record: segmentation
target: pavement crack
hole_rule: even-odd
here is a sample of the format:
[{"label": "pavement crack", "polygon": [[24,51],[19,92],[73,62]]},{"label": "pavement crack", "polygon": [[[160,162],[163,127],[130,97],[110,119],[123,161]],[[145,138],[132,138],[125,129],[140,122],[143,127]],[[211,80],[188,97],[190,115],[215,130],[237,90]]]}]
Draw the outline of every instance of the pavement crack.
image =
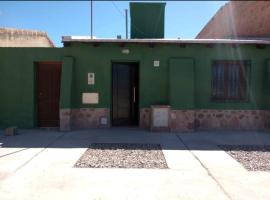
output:
[{"label": "pavement crack", "polygon": [[[55,142],[61,138],[66,135],[66,133],[62,133],[64,134],[59,135],[56,139],[47,144],[45,147],[35,154],[29,159],[21,165],[14,171],[15,173],[19,170],[21,169],[29,163],[35,158],[43,152],[50,146],[54,144]],[[29,147],[28,149],[30,149]]]},{"label": "pavement crack", "polygon": [[22,151],[30,149],[31,148],[24,148],[13,152],[2,155],[0,157],[1,158],[14,154],[18,153]]},{"label": "pavement crack", "polygon": [[228,199],[232,200],[232,198],[229,194],[223,187],[221,184],[214,176],[210,171],[201,161],[192,151],[189,147],[183,140],[180,136],[175,133],[176,136],[179,140],[189,151],[192,155],[200,164],[206,171],[209,177],[211,177],[217,185],[225,195]]}]

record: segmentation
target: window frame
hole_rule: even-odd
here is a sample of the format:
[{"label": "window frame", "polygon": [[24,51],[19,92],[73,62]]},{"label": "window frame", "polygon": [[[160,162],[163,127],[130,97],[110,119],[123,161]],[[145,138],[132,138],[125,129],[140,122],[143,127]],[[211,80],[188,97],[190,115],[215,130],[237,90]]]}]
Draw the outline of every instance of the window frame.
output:
[{"label": "window frame", "polygon": [[[251,61],[249,60],[214,60],[212,61],[211,70],[211,101],[216,102],[248,102],[249,100],[249,87],[250,79]],[[224,67],[224,90],[223,92],[224,96],[218,96],[214,94],[215,89],[214,84],[215,79],[214,76],[213,72],[215,67],[222,64],[226,66],[233,65],[241,65],[243,70],[239,70],[239,76],[243,77],[239,80],[242,82],[245,82],[244,89],[241,96],[241,91],[237,91],[240,93],[237,98],[230,98],[228,94],[229,89],[227,88],[229,87],[228,80],[228,67]]]}]

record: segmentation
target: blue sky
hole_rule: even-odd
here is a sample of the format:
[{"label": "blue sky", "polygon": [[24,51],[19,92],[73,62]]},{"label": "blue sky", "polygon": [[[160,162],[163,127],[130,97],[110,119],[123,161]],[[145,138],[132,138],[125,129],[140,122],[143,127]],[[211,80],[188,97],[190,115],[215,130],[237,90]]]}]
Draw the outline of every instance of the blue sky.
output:
[{"label": "blue sky", "polygon": [[[50,37],[57,46],[62,46],[61,41],[61,36],[66,35],[90,35],[90,2],[86,1],[50,1],[48,2],[44,1],[40,2],[36,1],[0,1],[0,27],[8,27],[39,30],[46,31]],[[226,3],[226,1],[161,1],[166,2],[165,23],[165,38],[194,38],[220,7]],[[125,37],[125,26],[124,9],[129,7],[129,1],[94,1],[93,11],[93,32],[96,37],[103,38],[115,38],[119,34]]]}]

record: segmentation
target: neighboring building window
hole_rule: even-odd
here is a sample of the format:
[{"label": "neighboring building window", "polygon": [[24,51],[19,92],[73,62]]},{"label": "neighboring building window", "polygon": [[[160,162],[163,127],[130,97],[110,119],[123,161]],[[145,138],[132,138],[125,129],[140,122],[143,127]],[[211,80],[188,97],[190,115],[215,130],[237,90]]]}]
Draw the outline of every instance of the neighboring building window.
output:
[{"label": "neighboring building window", "polygon": [[213,62],[212,71],[212,100],[232,100],[243,101],[247,100],[247,85],[249,62],[247,61],[215,61]]}]

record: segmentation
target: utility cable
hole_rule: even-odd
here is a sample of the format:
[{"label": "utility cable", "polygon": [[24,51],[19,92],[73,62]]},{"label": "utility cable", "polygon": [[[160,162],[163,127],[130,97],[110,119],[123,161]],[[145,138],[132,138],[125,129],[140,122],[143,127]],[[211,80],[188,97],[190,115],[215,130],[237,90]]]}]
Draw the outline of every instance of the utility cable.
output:
[{"label": "utility cable", "polygon": [[[125,18],[125,14],[121,11],[115,3],[116,2],[112,1],[111,2],[115,8],[120,14],[121,15]],[[139,32],[145,36],[147,36],[147,34],[143,31],[138,28],[135,24],[132,24],[133,27]],[[131,24],[131,20],[129,18],[128,20],[129,24]]]}]

